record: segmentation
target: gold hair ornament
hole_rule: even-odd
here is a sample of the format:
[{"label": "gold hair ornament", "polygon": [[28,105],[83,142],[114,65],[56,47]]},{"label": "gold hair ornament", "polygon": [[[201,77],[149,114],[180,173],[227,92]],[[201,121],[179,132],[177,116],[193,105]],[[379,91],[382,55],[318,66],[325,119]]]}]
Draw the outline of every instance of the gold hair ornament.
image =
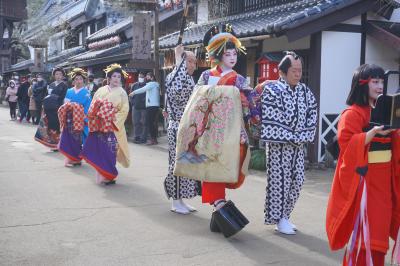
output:
[{"label": "gold hair ornament", "polygon": [[125,79],[128,78],[128,73],[122,69],[121,65],[116,63],[112,64],[108,66],[103,70],[106,74],[106,75],[110,72],[114,71],[118,69],[120,69]]}]

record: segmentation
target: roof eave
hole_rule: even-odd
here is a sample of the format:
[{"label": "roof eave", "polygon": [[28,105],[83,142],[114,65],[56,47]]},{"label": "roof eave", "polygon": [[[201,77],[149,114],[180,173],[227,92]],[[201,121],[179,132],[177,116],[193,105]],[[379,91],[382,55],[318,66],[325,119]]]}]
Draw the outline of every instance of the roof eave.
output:
[{"label": "roof eave", "polygon": [[344,6],[340,6],[328,12],[324,12],[316,16],[312,16],[308,18],[292,24],[278,32],[274,33],[278,36],[286,35],[289,42],[295,41],[302,38],[324,30],[337,24],[369,11],[376,9],[377,1],[375,0],[352,0]]}]

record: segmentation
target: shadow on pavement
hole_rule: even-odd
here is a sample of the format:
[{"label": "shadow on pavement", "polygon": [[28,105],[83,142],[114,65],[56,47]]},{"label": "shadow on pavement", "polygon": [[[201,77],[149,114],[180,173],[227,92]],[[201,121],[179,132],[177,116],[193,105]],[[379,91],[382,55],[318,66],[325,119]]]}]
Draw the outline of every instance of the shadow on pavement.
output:
[{"label": "shadow on pavement", "polygon": [[[264,265],[268,264],[277,265],[332,265],[330,264],[321,264],[321,260],[315,259],[308,252],[304,254],[299,254],[299,252],[294,252],[277,245],[273,242],[274,240],[269,241],[267,235],[265,238],[254,235],[245,231],[236,237],[229,241],[232,246],[245,256],[258,263],[255,265]],[[340,254],[331,252],[327,246],[326,242],[316,238],[305,235],[300,233],[295,236],[283,237],[297,244],[309,248],[310,251],[317,252],[332,259],[337,261],[339,266],[341,259]],[[319,248],[315,247],[319,244]],[[271,253],[274,256],[271,258]],[[312,243],[309,241],[315,241]]]}]

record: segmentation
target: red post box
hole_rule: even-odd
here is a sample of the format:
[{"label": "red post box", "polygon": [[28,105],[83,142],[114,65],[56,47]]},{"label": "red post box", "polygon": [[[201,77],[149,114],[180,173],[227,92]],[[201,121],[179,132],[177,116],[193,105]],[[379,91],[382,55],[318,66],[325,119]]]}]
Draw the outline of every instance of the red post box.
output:
[{"label": "red post box", "polygon": [[279,77],[279,73],[278,66],[280,61],[279,57],[269,53],[264,53],[256,62],[257,65],[258,63],[258,71],[259,75],[257,80],[259,84],[266,80],[277,80]]}]

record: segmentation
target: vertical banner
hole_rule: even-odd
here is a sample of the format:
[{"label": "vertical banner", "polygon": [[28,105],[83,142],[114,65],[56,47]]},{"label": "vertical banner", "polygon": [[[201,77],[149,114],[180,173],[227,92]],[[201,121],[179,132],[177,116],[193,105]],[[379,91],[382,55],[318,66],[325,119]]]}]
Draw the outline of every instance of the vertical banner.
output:
[{"label": "vertical banner", "polygon": [[151,18],[151,13],[135,13],[133,17],[133,37],[132,41],[133,45],[132,52],[132,60],[151,60],[151,22],[152,16]]},{"label": "vertical banner", "polygon": [[34,51],[34,65],[35,69],[39,70],[43,69],[43,64],[44,60],[43,49],[41,48],[35,48]]}]

